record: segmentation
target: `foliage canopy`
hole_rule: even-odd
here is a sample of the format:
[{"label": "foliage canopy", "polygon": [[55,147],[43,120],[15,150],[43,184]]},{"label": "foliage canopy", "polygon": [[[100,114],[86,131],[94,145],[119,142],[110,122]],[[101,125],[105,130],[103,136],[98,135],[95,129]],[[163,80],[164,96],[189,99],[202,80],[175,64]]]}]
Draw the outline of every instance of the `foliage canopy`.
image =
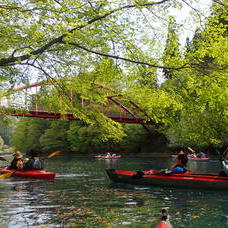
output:
[{"label": "foliage canopy", "polygon": [[[64,113],[70,110],[88,124],[95,126],[100,122],[100,126],[106,134],[100,134],[104,141],[110,137],[115,141],[120,141],[124,134],[120,125],[113,123],[96,110],[90,112],[79,107],[76,102],[71,102],[66,94],[69,90],[74,92],[78,97],[88,100],[93,99],[97,102],[105,104],[108,96],[120,94],[140,105],[150,119],[163,124],[157,130],[166,135],[172,145],[189,145],[205,147],[212,144],[218,146],[228,143],[228,114],[227,110],[228,92],[227,82],[228,74],[228,35],[227,0],[218,0],[213,2],[210,14],[204,22],[201,17],[202,12],[191,4],[198,1],[168,0],[153,1],[145,0],[90,1],[80,0],[41,0],[37,1],[31,0],[18,1],[10,0],[2,0],[0,6],[1,21],[0,26],[0,73],[2,92],[21,83],[27,83],[35,78],[40,80],[47,78],[55,83],[55,88],[49,93],[44,91],[40,94],[42,102],[48,104],[51,110],[58,110]],[[170,12],[187,6],[195,13],[201,27],[196,31],[194,38],[189,40],[184,48],[179,45],[179,36],[183,29]],[[157,79],[161,74],[160,70],[164,70],[166,80],[160,87],[157,83]],[[160,20],[168,27],[167,32],[160,30],[161,25],[156,22]],[[69,83],[64,83],[64,78],[76,79]],[[72,131],[76,130],[71,126]]]}]

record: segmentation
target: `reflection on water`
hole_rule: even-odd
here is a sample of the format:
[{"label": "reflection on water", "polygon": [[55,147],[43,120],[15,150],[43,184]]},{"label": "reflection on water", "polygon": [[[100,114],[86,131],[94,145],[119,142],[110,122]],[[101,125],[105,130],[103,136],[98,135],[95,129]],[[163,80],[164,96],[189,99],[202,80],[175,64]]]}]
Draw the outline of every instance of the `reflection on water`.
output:
[{"label": "reflection on water", "polygon": [[51,182],[46,182],[39,180],[34,181],[33,179],[28,181],[11,178],[6,180],[2,181],[1,186],[1,194],[0,223],[2,227],[34,227],[38,224],[44,224],[48,219],[48,215],[40,213],[40,209],[45,209],[43,208],[49,209],[54,207],[54,205],[45,206],[48,201],[48,196],[43,194],[45,188],[46,188],[47,184],[51,184]]},{"label": "reflection on water", "polygon": [[105,164],[107,169],[116,169],[117,168],[118,160],[120,159],[105,159]]},{"label": "reflection on water", "polygon": [[[171,217],[170,220],[174,228],[183,227],[189,228],[192,227],[228,227],[228,192],[202,191],[197,190],[151,187],[147,187],[124,184],[112,183],[108,178],[105,172],[105,168],[113,168],[137,170],[144,169],[159,169],[167,167],[175,161],[169,158],[128,158],[99,160],[92,158],[69,157],[59,156],[47,161],[46,166],[47,170],[53,171],[57,173],[56,180],[52,182],[39,180],[33,180],[12,178],[0,180],[0,227],[20,228],[23,227],[141,227],[153,227],[160,222],[160,214],[161,208],[167,208]],[[191,161],[189,164],[189,169],[202,172],[217,172],[219,169],[219,163],[215,162],[203,162]]]}]

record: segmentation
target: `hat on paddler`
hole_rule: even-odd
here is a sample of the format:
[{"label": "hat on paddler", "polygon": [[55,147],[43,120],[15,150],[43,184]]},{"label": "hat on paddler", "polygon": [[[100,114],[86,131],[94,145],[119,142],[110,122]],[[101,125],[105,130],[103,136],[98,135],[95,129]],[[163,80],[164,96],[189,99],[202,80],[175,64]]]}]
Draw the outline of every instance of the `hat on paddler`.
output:
[{"label": "hat on paddler", "polygon": [[13,154],[14,158],[17,158],[18,159],[23,157],[23,155],[18,151],[14,153]]}]

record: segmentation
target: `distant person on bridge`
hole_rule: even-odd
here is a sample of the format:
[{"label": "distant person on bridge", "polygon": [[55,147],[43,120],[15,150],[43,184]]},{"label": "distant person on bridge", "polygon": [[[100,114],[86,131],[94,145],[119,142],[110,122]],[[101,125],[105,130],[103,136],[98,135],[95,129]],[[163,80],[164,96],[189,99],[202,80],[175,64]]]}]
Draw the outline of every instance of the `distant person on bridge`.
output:
[{"label": "distant person on bridge", "polygon": [[29,153],[30,158],[28,160],[24,165],[24,170],[42,170],[43,168],[43,162],[39,159],[38,155],[38,151],[34,149],[31,149]]}]

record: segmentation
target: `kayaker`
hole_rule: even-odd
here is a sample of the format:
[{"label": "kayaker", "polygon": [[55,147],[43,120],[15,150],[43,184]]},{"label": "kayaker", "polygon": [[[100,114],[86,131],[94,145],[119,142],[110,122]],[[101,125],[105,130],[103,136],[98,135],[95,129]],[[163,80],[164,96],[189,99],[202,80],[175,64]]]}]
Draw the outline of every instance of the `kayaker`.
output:
[{"label": "kayaker", "polygon": [[193,153],[189,155],[191,158],[197,158],[197,155],[194,153]]},{"label": "kayaker", "polygon": [[112,155],[110,154],[112,153],[109,152],[105,153],[105,155],[106,157],[110,157]]},{"label": "kayaker", "polygon": [[206,158],[206,154],[202,152],[200,152],[197,154],[197,158]]},{"label": "kayaker", "polygon": [[219,174],[219,176],[228,176],[228,166],[225,161],[224,159],[220,159],[222,168],[222,170]]},{"label": "kayaker", "polygon": [[13,152],[13,157],[14,157],[12,161],[11,162],[10,166],[8,167],[9,169],[22,170],[23,168],[24,161],[23,160],[23,155],[18,151],[14,153]]},{"label": "kayaker", "polygon": [[39,159],[38,155],[38,151],[34,149],[31,149],[29,153],[30,157],[26,163],[24,165],[24,170],[42,170],[43,168],[43,162]]},{"label": "kayaker", "polygon": [[166,169],[166,173],[170,173],[181,174],[185,173],[187,171],[186,166],[188,162],[188,158],[186,154],[182,151],[178,154],[176,163],[171,166],[167,171]]}]

